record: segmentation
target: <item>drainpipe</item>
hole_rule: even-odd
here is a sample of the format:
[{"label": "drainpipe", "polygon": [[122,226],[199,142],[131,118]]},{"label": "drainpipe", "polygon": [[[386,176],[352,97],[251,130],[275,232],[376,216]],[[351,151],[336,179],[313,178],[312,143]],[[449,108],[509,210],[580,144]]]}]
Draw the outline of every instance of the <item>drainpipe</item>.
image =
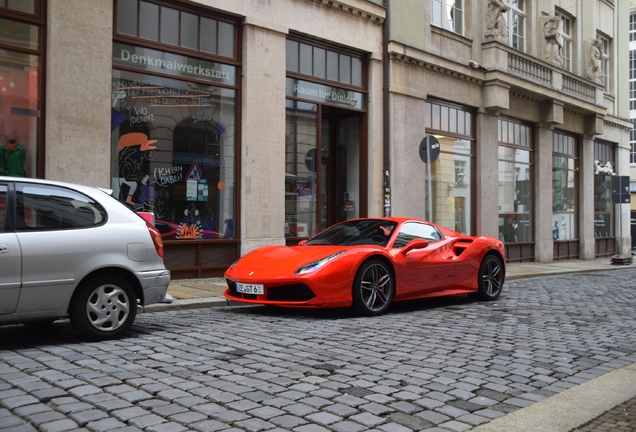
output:
[{"label": "drainpipe", "polygon": [[389,62],[388,45],[390,37],[390,0],[384,0],[385,16],[385,20],[383,24],[383,189],[384,217],[391,216],[391,195],[390,172],[390,124],[389,85],[390,81],[389,76]]}]

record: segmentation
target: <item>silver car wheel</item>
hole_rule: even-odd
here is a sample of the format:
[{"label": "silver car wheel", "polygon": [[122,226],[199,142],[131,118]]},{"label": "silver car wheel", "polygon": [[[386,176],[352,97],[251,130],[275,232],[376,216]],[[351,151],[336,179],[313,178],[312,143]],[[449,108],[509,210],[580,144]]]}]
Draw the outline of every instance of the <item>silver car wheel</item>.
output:
[{"label": "silver car wheel", "polygon": [[127,294],[121,287],[111,284],[105,284],[97,287],[90,294],[86,303],[86,312],[88,320],[92,326],[101,331],[108,332],[116,330],[125,324],[130,312],[130,300]]},{"label": "silver car wheel", "polygon": [[389,270],[383,264],[377,263],[369,266],[364,273],[362,277],[360,287],[362,300],[369,312],[377,312],[385,309],[389,302],[392,294],[392,277]]}]

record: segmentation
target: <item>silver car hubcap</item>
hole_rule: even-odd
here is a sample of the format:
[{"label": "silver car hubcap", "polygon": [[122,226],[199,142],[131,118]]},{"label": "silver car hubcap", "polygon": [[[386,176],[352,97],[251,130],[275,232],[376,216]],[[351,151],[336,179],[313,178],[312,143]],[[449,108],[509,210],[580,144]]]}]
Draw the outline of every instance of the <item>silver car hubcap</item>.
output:
[{"label": "silver car hubcap", "polygon": [[497,294],[501,288],[501,282],[502,268],[497,259],[490,259],[486,264],[482,278],[484,288],[486,295],[493,296]]},{"label": "silver car hubcap", "polygon": [[105,284],[98,287],[92,292],[88,299],[86,306],[86,310],[89,321],[95,328],[104,331],[114,331],[124,324],[129,315],[130,307],[130,302],[128,296],[124,290],[116,285]]},{"label": "silver car hubcap", "polygon": [[378,264],[372,264],[365,272],[361,281],[362,295],[362,299],[367,308],[372,311],[376,311],[381,309],[388,303],[390,294],[392,287],[391,277],[387,268]]}]

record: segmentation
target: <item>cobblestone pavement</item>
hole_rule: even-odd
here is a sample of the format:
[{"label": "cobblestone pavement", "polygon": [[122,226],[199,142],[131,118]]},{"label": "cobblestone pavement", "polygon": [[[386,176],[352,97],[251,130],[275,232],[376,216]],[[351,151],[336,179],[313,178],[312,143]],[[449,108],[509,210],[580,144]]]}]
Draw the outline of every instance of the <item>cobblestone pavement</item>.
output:
[{"label": "cobblestone pavement", "polygon": [[576,429],[572,432],[629,432],[636,431],[636,399],[632,399],[612,409],[590,422]]},{"label": "cobblestone pavement", "polygon": [[309,311],[254,307],[228,307],[140,314],[128,337],[116,341],[89,343],[80,340],[65,320],[46,328],[14,326],[0,328],[0,431],[185,431],[369,431],[397,432],[414,430],[466,431],[636,361],[635,270],[531,278],[507,282],[500,300],[490,303],[472,303],[462,296],[396,304],[383,317],[358,317],[347,311]]}]

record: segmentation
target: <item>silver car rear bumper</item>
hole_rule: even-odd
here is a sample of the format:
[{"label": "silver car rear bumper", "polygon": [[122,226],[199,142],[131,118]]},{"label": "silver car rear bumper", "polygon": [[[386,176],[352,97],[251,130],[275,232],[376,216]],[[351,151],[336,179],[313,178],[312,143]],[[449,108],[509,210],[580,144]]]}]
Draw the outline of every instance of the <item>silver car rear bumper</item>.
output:
[{"label": "silver car rear bumper", "polygon": [[169,270],[156,270],[158,271],[138,272],[136,274],[141,284],[143,295],[143,299],[141,299],[141,305],[145,306],[151,304],[158,303],[163,301],[167,292],[170,281],[171,274]]}]

